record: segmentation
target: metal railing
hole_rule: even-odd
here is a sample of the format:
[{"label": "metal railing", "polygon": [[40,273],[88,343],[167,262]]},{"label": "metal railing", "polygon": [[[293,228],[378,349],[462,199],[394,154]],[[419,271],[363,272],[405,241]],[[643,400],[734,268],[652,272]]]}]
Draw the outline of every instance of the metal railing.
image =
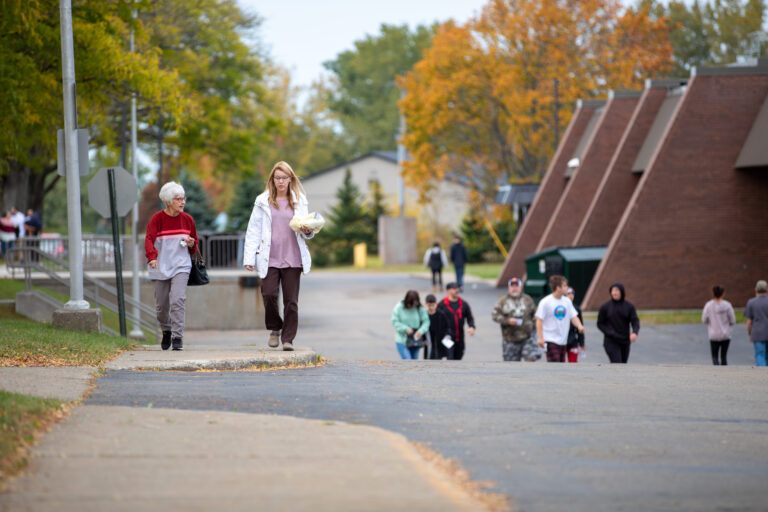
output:
[{"label": "metal railing", "polygon": [[[201,232],[198,237],[208,268],[227,269],[239,268],[242,261],[245,233],[222,234]],[[111,235],[91,234],[82,234],[82,263],[84,271],[114,271],[114,243]],[[68,262],[69,248],[69,239],[64,236],[57,235],[41,237],[26,237],[17,241],[16,247],[20,249],[29,248],[35,249],[52,258]],[[133,244],[131,235],[123,235],[120,239],[121,258],[123,271],[131,271],[133,267]],[[138,238],[139,252],[139,268],[145,270],[144,246],[145,236],[141,234]],[[13,255],[8,255],[9,264],[8,268],[14,278],[14,269],[21,268],[13,265]]]},{"label": "metal railing", "polygon": [[[50,254],[41,247],[29,242],[36,239],[22,239],[28,242],[8,250],[6,262],[9,270],[15,275],[14,271],[18,270],[23,272],[26,291],[33,291],[32,273],[37,272],[66,288],[70,285],[68,273],[69,269],[66,261]],[[119,314],[117,294],[117,288],[84,273],[84,295],[86,299],[114,313]],[[131,322],[139,324],[139,328],[157,338],[160,332],[154,308],[133,300],[127,293],[124,297],[126,309],[126,319]],[[104,326],[104,330],[110,334],[119,335],[116,331]],[[134,306],[139,310],[139,319],[132,316]],[[47,239],[38,239],[42,241]]]}]

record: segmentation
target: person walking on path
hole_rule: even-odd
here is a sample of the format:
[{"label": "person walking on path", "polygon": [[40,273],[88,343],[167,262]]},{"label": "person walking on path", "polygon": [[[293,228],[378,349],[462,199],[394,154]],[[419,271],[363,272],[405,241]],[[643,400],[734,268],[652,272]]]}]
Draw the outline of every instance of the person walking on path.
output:
[{"label": "person walking on path", "polygon": [[42,219],[39,213],[30,208],[27,211],[27,215],[24,221],[24,229],[27,236],[40,237],[43,230],[43,226]]},{"label": "person walking on path", "polygon": [[[567,361],[570,363],[574,363],[578,362],[579,354],[585,352],[585,340],[584,333],[579,331],[573,324],[571,324],[568,336],[568,340],[566,345],[567,355]],[[566,292],[566,297],[573,303],[576,310],[579,321],[583,324],[583,318],[581,309],[574,303],[575,295],[575,290],[569,286]]]},{"label": "person walking on path", "polygon": [[145,240],[145,253],[149,268],[148,274],[154,285],[157,318],[163,333],[161,344],[162,350],[182,350],[185,318],[185,302],[187,285],[191,268],[191,255],[195,253],[198,242],[195,222],[191,216],[183,211],[186,204],[185,191],[179,183],[169,182],[162,186],[158,196],[166,207],[153,215],[148,224]]},{"label": "person walking on path", "polygon": [[11,212],[7,210],[0,219],[0,249],[3,259],[5,259],[7,250],[13,248],[16,238],[16,229],[13,222]]},{"label": "person walking on path", "polygon": [[447,260],[445,252],[440,246],[439,242],[435,241],[432,248],[427,249],[423,258],[423,262],[426,267],[429,267],[432,272],[432,292],[436,293],[438,284],[441,292],[443,291],[442,269],[447,265]]},{"label": "person walking on path", "polygon": [[502,353],[504,361],[521,361],[525,346],[530,343],[535,324],[534,317],[536,307],[532,298],[523,292],[522,280],[514,276],[508,282],[508,293],[498,300],[492,311],[492,320],[500,324],[502,340]]},{"label": "person walking on path", "polygon": [[432,293],[425,297],[425,304],[427,309],[429,321],[429,330],[426,332],[429,351],[425,354],[425,358],[435,360],[444,358],[448,356],[448,349],[443,343],[443,339],[447,336],[452,340],[454,336],[450,320],[444,310],[439,310],[436,298]]},{"label": "person walking on path", "polygon": [[640,327],[639,320],[634,305],[625,300],[625,290],[622,283],[616,282],[611,285],[609,289],[611,299],[602,305],[598,314],[597,327],[604,335],[604,348],[611,363],[627,363],[630,351],[631,344],[636,342]]},{"label": "person walking on path", "polygon": [[462,360],[466,346],[465,340],[464,327],[465,321],[468,326],[467,332],[470,336],[474,336],[475,330],[475,324],[472,312],[468,303],[459,296],[459,286],[457,282],[451,282],[446,285],[446,296],[438,305],[438,309],[448,316],[451,326],[454,344],[448,351],[447,358],[451,360]]},{"label": "person walking on path", "polygon": [[454,266],[456,277],[456,282],[458,285],[459,292],[463,293],[463,279],[465,266],[468,260],[466,248],[458,235],[454,235],[454,242],[450,249],[450,260]]},{"label": "person walking on path", "polygon": [[566,359],[566,346],[571,323],[582,334],[584,330],[583,326],[571,301],[565,296],[568,286],[567,280],[564,276],[554,275],[549,277],[549,283],[552,293],[541,300],[535,313],[538,344],[542,349],[546,346],[547,361],[564,363]]},{"label": "person walking on path", "polygon": [[734,310],[729,301],[723,299],[724,288],[717,285],[713,287],[713,294],[714,298],[708,301],[705,305],[702,312],[702,322],[707,325],[713,363],[715,365],[727,365],[727,353],[731,337],[731,327],[736,323]]},{"label": "person walking on path", "polygon": [[[243,265],[249,271],[256,270],[261,279],[261,290],[264,302],[266,328],[271,331],[268,340],[268,347],[277,348],[282,340],[284,351],[292,351],[298,325],[298,300],[301,273],[308,274],[311,267],[311,257],[305,241],[314,237],[313,229],[304,229],[294,232],[289,224],[293,216],[308,216],[308,204],[305,192],[291,166],[283,160],[274,165],[268,178],[265,191],[256,198],[247,229],[244,246]],[[280,317],[278,298],[281,287],[283,296],[283,318]]]},{"label": "person walking on path", "polygon": [[11,212],[11,217],[15,228],[16,234],[17,239],[23,238],[26,234],[24,227],[25,221],[25,215],[14,206],[12,206],[10,210]]},{"label": "person walking on path", "polygon": [[756,366],[768,366],[767,358],[768,340],[768,283],[764,280],[759,280],[756,284],[755,290],[756,296],[750,299],[747,303],[744,314],[747,319],[747,331],[754,346],[755,362]]},{"label": "person walking on path", "polygon": [[391,321],[395,331],[395,345],[402,359],[418,359],[419,353],[425,342],[424,336],[429,330],[430,322],[427,309],[421,305],[418,292],[414,290],[409,290],[403,299],[394,306],[391,317]]}]

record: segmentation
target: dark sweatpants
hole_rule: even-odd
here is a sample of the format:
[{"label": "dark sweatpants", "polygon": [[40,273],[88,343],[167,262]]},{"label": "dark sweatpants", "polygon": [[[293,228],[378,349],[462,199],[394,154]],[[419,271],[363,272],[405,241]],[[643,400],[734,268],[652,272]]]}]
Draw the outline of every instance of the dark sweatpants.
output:
[{"label": "dark sweatpants", "polygon": [[604,341],[604,349],[611,363],[627,363],[630,351],[631,343],[628,341],[625,342],[613,340],[606,338]]},{"label": "dark sweatpants", "polygon": [[[302,268],[283,268],[269,267],[267,275],[261,282],[261,291],[264,302],[266,328],[273,331],[282,330],[281,339],[283,343],[292,342],[296,335],[298,323],[298,298]],[[282,287],[283,299],[283,318],[280,317],[278,298],[280,287]]]}]

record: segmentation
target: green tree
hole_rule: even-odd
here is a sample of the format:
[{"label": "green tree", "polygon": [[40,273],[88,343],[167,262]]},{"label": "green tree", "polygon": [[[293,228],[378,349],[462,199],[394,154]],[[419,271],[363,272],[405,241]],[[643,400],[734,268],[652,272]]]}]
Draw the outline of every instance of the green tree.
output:
[{"label": "green tree", "polygon": [[245,231],[248,225],[256,197],[264,191],[265,187],[263,180],[252,177],[246,176],[237,186],[233,200],[227,212],[229,229],[233,231]]},{"label": "green tree", "polygon": [[[56,172],[56,129],[61,127],[63,120],[59,4],[57,0],[3,1],[0,19],[0,111],[0,187],[3,191],[0,207],[16,204],[42,210],[44,196],[60,181]],[[73,1],[73,25],[79,125],[89,127],[92,147],[99,147],[109,143],[115,132],[112,113],[114,103],[127,100],[135,89],[141,103],[164,109],[172,125],[194,112],[194,104],[185,93],[185,88],[174,71],[161,68],[157,53],[152,49],[130,54],[127,42],[130,28],[137,25],[131,17],[131,7],[147,8],[149,1],[113,0],[102,2]],[[142,42],[142,32],[137,31],[137,41]]]},{"label": "green tree", "polygon": [[369,191],[364,206],[364,213],[367,222],[370,227],[370,234],[366,241],[367,245],[367,252],[370,254],[378,254],[378,221],[379,217],[388,215],[389,213],[385,203],[385,197],[379,180],[371,180],[369,184]]},{"label": "green tree", "polygon": [[162,2],[152,2],[151,7],[140,12],[140,18],[149,35],[148,46],[160,52],[162,67],[177,72],[188,94],[200,107],[200,113],[177,129],[165,123],[166,113],[162,108],[146,113],[153,118],[146,131],[146,139],[161,139],[171,157],[170,168],[184,168],[197,175],[209,174],[248,173],[279,131],[281,121],[273,115],[267,87],[267,58],[260,46],[257,32],[260,22],[258,16],[246,14],[232,0],[167,0]]},{"label": "green tree", "polygon": [[360,191],[351,179],[351,172],[347,168],[342,184],[336,193],[337,202],[331,209],[327,219],[328,224],[323,232],[331,248],[333,261],[337,263],[351,263],[353,259],[353,248],[355,244],[370,240],[371,234],[371,227],[362,204]]},{"label": "green tree", "polygon": [[[491,261],[501,261],[503,256],[494,241],[488,229],[485,218],[479,209],[475,208],[469,210],[463,219],[459,230],[464,244],[467,250],[468,260],[472,262]],[[505,215],[500,215],[501,219],[493,221],[492,225],[503,246],[508,247],[512,244],[518,227],[508,211]]]},{"label": "green tree", "polygon": [[401,93],[395,82],[396,76],[403,74],[422,58],[422,53],[431,43],[435,27],[419,26],[412,32],[407,25],[398,26],[382,24],[379,35],[367,37],[354,43],[355,48],[341,53],[333,60],[324,63],[325,68],[333,73],[336,84],[335,90],[329,91],[329,108],[338,118],[350,143],[350,148],[359,155],[375,150],[388,150],[395,147],[399,126],[399,111],[396,105]]},{"label": "green tree", "polygon": [[210,199],[198,180],[186,173],[181,174],[180,181],[185,190],[186,200],[184,211],[193,217],[198,231],[211,231],[215,229],[215,220],[217,216],[217,212],[212,208]]},{"label": "green tree", "polygon": [[762,0],[714,0],[689,2],[674,0],[665,3],[658,0],[639,0],[639,7],[648,6],[657,19],[666,19],[672,49],[673,66],[667,75],[675,77],[688,77],[692,67],[706,65],[726,65],[737,61],[738,57],[744,53],[748,34],[761,30],[766,14],[766,3]]}]

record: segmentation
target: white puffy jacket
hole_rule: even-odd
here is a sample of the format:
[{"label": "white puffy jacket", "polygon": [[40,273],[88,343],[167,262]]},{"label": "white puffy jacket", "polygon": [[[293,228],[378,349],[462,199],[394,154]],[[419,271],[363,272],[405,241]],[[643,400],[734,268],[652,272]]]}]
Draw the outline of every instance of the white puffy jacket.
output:
[{"label": "white puffy jacket", "polygon": [[[256,198],[247,229],[244,246],[243,261],[243,266],[255,266],[258,275],[263,279],[267,275],[270,252],[272,219],[269,203],[269,191],[265,191]],[[311,257],[305,240],[313,238],[314,234],[306,235],[297,231],[296,235],[302,261],[303,273],[309,273],[311,266]],[[306,197],[301,193],[297,201],[294,193],[295,215],[303,216],[308,215],[308,203]]]}]

